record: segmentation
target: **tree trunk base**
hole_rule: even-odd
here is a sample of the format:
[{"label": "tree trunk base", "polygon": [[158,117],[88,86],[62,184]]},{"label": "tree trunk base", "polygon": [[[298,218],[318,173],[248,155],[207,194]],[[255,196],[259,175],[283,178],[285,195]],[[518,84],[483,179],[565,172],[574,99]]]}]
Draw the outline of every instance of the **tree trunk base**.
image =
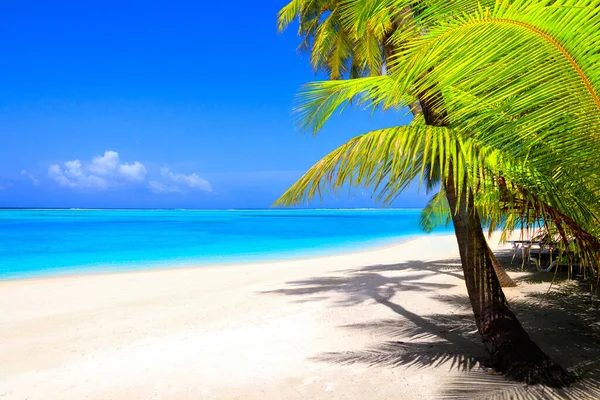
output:
[{"label": "tree trunk base", "polygon": [[552,387],[564,387],[573,382],[574,377],[551,359],[532,341],[521,325],[507,317],[493,321],[486,329],[485,335],[494,346],[490,351],[492,358],[492,365],[494,369],[509,379],[530,384],[540,384]]}]

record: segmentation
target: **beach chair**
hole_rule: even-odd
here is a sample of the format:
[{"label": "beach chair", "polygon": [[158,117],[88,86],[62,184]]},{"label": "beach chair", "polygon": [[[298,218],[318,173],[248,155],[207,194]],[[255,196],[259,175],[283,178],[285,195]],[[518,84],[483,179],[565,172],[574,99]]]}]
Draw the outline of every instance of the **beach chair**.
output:
[{"label": "beach chair", "polygon": [[533,247],[535,253],[541,246],[541,245],[545,240],[546,233],[541,231],[537,231],[530,239],[518,240],[513,240],[509,241],[512,245],[513,254],[511,260],[511,264],[513,263],[520,249],[521,257],[521,269],[522,271],[526,263],[531,263],[531,251]]},{"label": "beach chair", "polygon": [[[580,267],[580,260],[577,254],[573,250],[573,239],[570,239],[567,248],[560,251],[558,253],[554,258],[554,259],[549,262],[546,267],[540,270],[547,272],[551,272],[555,269],[557,269],[562,266],[565,266],[569,268],[574,267]],[[571,272],[570,268],[568,272]]]},{"label": "beach chair", "polygon": [[513,255],[512,253],[511,263],[512,265],[520,249],[522,263],[521,268],[522,270],[525,264],[525,263],[529,256],[529,250],[531,246],[531,240],[513,240],[509,242],[512,244]]},{"label": "beach chair", "polygon": [[529,259],[531,263],[535,264],[539,271],[551,271],[558,266],[567,263],[570,255],[574,258],[574,255],[570,249],[572,241],[570,238],[567,248],[561,250],[561,241],[559,235],[549,235],[547,234],[534,244],[533,243],[529,253]]},{"label": "beach chair", "polygon": [[515,240],[511,241],[513,252],[511,265],[520,249],[521,255],[521,270],[523,270],[526,264],[534,264],[539,271],[545,270],[556,260],[559,255],[559,248],[560,238],[558,234],[550,234],[544,231],[538,231],[530,239],[522,240]]}]

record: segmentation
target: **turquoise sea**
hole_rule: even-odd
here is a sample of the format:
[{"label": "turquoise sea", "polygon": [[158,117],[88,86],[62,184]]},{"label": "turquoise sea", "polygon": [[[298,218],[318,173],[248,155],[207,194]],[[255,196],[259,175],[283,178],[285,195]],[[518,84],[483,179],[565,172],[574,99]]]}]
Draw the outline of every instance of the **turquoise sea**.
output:
[{"label": "turquoise sea", "polygon": [[178,266],[241,263],[333,254],[381,246],[423,233],[418,226],[419,209],[359,210],[271,210],[227,211],[179,210],[0,210],[0,280],[5,280],[81,273],[171,267]]}]

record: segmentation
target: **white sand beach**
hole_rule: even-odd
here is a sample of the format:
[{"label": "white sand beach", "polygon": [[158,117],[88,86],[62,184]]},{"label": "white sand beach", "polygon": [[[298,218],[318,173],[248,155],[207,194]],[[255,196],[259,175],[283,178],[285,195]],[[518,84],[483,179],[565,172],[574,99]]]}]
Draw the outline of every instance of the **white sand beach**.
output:
[{"label": "white sand beach", "polygon": [[[387,248],[338,256],[252,265],[193,268],[0,282],[0,399],[58,400],[78,399],[426,399],[467,393],[464,398],[482,398],[494,393],[506,394],[523,388],[482,372],[476,360],[485,358],[484,349],[477,338],[458,263],[454,236],[425,236]],[[524,298],[526,290],[546,291],[548,284],[523,283],[520,287],[505,290],[509,298]],[[543,348],[562,362],[558,348]],[[496,238],[490,244],[498,249]]]}]

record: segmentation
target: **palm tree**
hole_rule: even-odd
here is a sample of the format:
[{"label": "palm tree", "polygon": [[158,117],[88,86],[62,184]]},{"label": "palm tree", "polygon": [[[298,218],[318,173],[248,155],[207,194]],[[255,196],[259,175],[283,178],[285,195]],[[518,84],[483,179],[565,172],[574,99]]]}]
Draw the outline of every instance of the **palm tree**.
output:
[{"label": "palm tree", "polygon": [[[323,0],[293,0],[279,12],[279,31],[285,29],[292,20],[297,17],[299,21],[298,35],[303,39],[298,49],[303,52],[311,51],[311,64],[315,70],[326,72],[333,81],[345,77],[374,76],[386,73],[386,61],[394,54],[394,50],[398,45],[398,34],[416,35],[411,28],[412,20],[411,8],[407,6],[393,8],[398,12],[389,12],[390,8],[382,2],[361,0],[357,1]],[[491,252],[490,253],[494,269],[502,287],[517,286]],[[419,100],[415,99],[408,106],[415,117],[422,113]],[[431,187],[441,184],[439,179],[427,185]],[[440,11],[446,11],[444,5]],[[362,23],[355,23],[362,18]],[[390,39],[395,34],[395,41]]]},{"label": "palm tree", "polygon": [[375,30],[369,27],[364,30],[362,37],[358,38],[345,19],[344,2],[339,0],[292,0],[289,4],[280,10],[278,17],[278,30],[283,31],[295,18],[299,20],[298,35],[303,39],[298,49],[302,52],[310,52],[310,62],[314,69],[326,72],[332,80],[341,79],[346,76],[355,77],[381,74],[383,59],[382,28]]},{"label": "palm tree", "polygon": [[490,8],[473,6],[473,2],[426,0],[416,3],[404,0],[349,0],[341,2],[345,11],[346,31],[358,35],[365,27],[386,19],[402,10],[404,25],[388,37],[394,52],[388,59],[387,75],[308,85],[301,94],[297,111],[302,124],[316,132],[335,110],[351,102],[373,107],[400,108],[418,99],[424,116],[410,126],[396,127],[368,133],[352,140],[317,163],[279,200],[279,204],[296,204],[328,189],[337,189],[346,184],[374,187],[379,200],[390,202],[414,179],[439,174],[455,228],[467,288],[478,328],[497,370],[514,379],[553,385],[562,385],[569,379],[565,371],[550,360],[529,337],[509,308],[493,268],[493,257],[483,234],[479,214],[485,212],[494,221],[507,218],[529,220],[541,216],[548,226],[559,231],[564,239],[575,237],[576,248],[590,267],[598,267],[600,170],[594,159],[599,149],[600,105],[596,91],[600,81],[596,55],[600,37],[599,0],[529,1],[520,0],[499,2]]}]

